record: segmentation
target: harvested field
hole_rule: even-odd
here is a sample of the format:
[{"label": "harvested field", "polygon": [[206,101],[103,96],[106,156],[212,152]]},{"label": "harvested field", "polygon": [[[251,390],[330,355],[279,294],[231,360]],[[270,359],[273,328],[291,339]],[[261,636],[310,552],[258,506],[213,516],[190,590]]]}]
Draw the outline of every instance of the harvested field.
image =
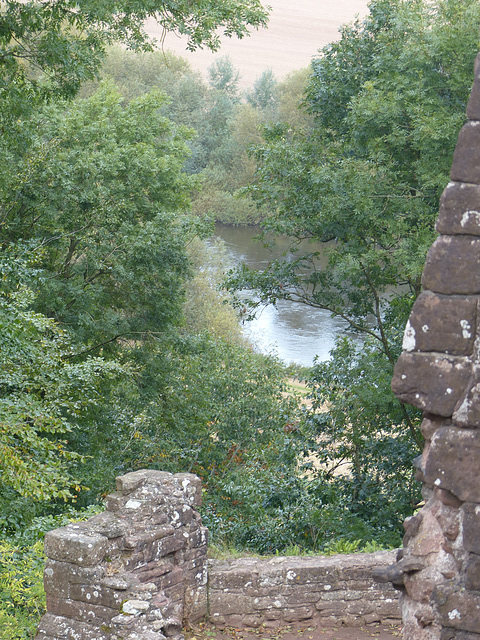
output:
[{"label": "harvested field", "polygon": [[[367,0],[338,0],[334,2],[327,0],[267,0],[263,3],[272,7],[268,29],[253,32],[251,36],[242,40],[224,38],[220,51],[215,54],[204,50],[189,53],[185,48],[185,40],[170,33],[166,35],[164,47],[188,59],[193,67],[205,76],[208,68],[218,56],[228,55],[236,68],[240,71],[242,87],[250,87],[265,69],[271,69],[278,80],[283,79],[289,72],[309,66],[311,59],[321,47],[337,39],[339,27],[343,24],[352,22],[357,14],[363,17],[367,12]],[[154,37],[158,39],[162,38],[162,32],[154,21],[148,21],[146,30]]]}]

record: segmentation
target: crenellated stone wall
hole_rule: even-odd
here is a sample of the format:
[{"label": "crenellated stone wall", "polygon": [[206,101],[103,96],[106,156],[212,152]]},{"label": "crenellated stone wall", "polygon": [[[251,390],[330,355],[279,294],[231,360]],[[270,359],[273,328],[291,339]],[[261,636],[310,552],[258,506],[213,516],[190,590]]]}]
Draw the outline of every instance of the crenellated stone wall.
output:
[{"label": "crenellated stone wall", "polygon": [[383,578],[391,580],[401,590],[405,640],[480,640],[480,334],[479,323],[480,285],[480,53],[475,68],[475,80],[467,111],[468,121],[460,132],[453,160],[451,179],[441,199],[437,228],[439,235],[428,253],[422,280],[423,291],[415,303],[405,331],[404,350],[396,366],[392,387],[398,398],[423,410],[422,432],[425,439],[424,453],[415,461],[418,479],[423,482],[424,509],[405,521],[404,549],[396,563],[383,573]]},{"label": "crenellated stone wall", "polygon": [[51,531],[45,537],[45,552],[47,559],[44,576],[48,612],[41,620],[36,640],[163,640],[167,637],[181,640],[183,619],[194,621],[207,614],[207,532],[196,509],[201,500],[201,484],[199,478],[191,474],[171,474],[158,471],[142,470],[117,478],[117,492],[107,496],[106,511],[85,521]]}]

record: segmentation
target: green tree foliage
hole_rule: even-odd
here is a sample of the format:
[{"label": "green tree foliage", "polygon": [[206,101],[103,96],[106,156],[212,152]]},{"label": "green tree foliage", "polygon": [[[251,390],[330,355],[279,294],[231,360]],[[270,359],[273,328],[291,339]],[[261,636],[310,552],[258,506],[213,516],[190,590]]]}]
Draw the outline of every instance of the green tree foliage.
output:
[{"label": "green tree foliage", "polygon": [[[472,80],[472,67],[479,44],[480,7],[474,0],[459,3],[452,0],[410,2],[375,0],[366,19],[343,29],[341,40],[325,48],[314,62],[305,102],[314,119],[313,130],[306,133],[278,123],[266,128],[266,143],[257,149],[258,171],[252,194],[271,213],[262,224],[267,233],[290,235],[294,252],[300,239],[324,243],[328,257],[312,248],[272,262],[262,273],[243,268],[229,279],[231,289],[256,289],[259,297],[252,307],[286,298],[328,310],[348,321],[352,330],[365,338],[364,347],[338,345],[330,364],[315,367],[312,382],[314,398],[319,407],[328,401],[328,413],[308,417],[316,437],[327,433],[330,445],[345,436],[353,450],[335,449],[335,457],[349,459],[355,471],[356,490],[352,492],[353,510],[360,509],[360,501],[353,499],[384,478],[382,504],[395,501],[382,460],[388,455],[405,459],[403,452],[408,433],[414,445],[421,443],[414,412],[394,400],[389,387],[393,365],[399,354],[402,330],[420,286],[420,278],[427,249],[433,240],[439,197],[446,184],[456,138],[461,127]],[[378,500],[368,508],[380,510]]]},{"label": "green tree foliage", "polygon": [[31,1],[5,0],[1,2],[0,21],[0,88],[14,99],[25,89],[32,95],[53,95],[72,96],[83,81],[93,77],[98,70],[108,44],[120,41],[133,49],[152,49],[143,26],[146,18],[154,18],[165,31],[177,32],[188,36],[188,48],[192,50],[205,46],[213,50],[219,49],[221,35],[244,37],[250,27],[257,28],[266,25],[267,13],[258,0],[227,0],[221,3],[210,1],[200,3],[196,2],[163,0],[158,2],[99,2],[84,0],[80,3],[69,0],[40,2]]},{"label": "green tree foliage", "polygon": [[253,90],[247,94],[247,100],[252,106],[266,114],[271,114],[276,106],[278,98],[278,84],[271,69],[266,69],[255,82],[254,85]]},{"label": "green tree foliage", "polygon": [[45,611],[45,597],[42,578],[45,560],[43,554],[42,543],[38,542],[29,547],[21,547],[6,540],[0,540],[0,622],[3,640],[29,640],[34,637],[39,619]]},{"label": "green tree foliage", "polygon": [[68,360],[75,346],[68,333],[59,327],[53,320],[31,310],[34,295],[25,282],[34,285],[35,273],[13,247],[4,248],[0,264],[4,280],[8,278],[8,285],[0,291],[0,501],[2,505],[2,524],[8,527],[8,504],[16,495],[41,500],[56,498],[73,498],[81,489],[70,470],[75,461],[80,461],[81,457],[69,449],[66,442],[83,410],[98,400],[101,386],[123,371],[117,363],[107,363],[100,358],[88,358],[79,364]]},{"label": "green tree foliage", "polygon": [[188,224],[185,218],[173,218],[172,212],[187,208],[193,183],[181,170],[188,151],[184,140],[191,134],[182,127],[175,127],[158,112],[164,99],[157,94],[144,95],[123,107],[120,93],[110,85],[105,85],[91,98],[70,104],[52,105],[42,110],[30,123],[37,131],[27,155],[20,158],[18,172],[13,175],[2,196],[4,243],[28,239],[42,246],[37,264],[45,273],[37,301],[37,309],[72,328],[82,342],[90,348],[148,331],[160,331],[177,319],[181,311],[181,287],[189,269],[184,247]]}]

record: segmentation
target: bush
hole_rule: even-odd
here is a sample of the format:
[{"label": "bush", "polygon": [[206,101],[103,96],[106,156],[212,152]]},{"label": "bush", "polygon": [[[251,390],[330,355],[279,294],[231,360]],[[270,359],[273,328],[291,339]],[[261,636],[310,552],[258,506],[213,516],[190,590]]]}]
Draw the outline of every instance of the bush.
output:
[{"label": "bush", "polygon": [[39,541],[29,547],[20,546],[8,540],[0,540],[0,637],[4,640],[29,640],[34,637],[37,625],[41,616],[45,611],[45,596],[43,588],[43,570],[44,564],[43,543]]}]

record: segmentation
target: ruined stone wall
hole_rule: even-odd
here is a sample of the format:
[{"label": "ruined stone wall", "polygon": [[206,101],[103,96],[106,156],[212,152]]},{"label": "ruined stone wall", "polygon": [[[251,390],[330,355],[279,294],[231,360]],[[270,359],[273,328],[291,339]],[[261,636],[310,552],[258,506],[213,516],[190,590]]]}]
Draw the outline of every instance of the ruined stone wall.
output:
[{"label": "ruined stone wall", "polygon": [[403,557],[385,573],[402,591],[402,608],[404,620],[404,637],[408,640],[480,640],[480,334],[478,313],[480,297],[480,54],[477,59],[474,84],[467,112],[468,121],[460,132],[451,170],[451,180],[442,197],[437,225],[439,236],[430,249],[423,274],[423,291],[415,303],[405,333],[404,350],[396,366],[392,387],[398,398],[424,410],[422,432],[425,439],[424,453],[416,462],[418,477],[423,483],[425,506],[418,514],[406,520]]},{"label": "ruined stone wall", "polygon": [[207,533],[195,508],[200,504],[201,486],[199,478],[190,474],[171,474],[158,471],[141,470],[117,478],[117,491],[106,498],[106,511],[83,522],[72,524],[49,532],[45,539],[46,566],[44,576],[48,612],[41,620],[36,640],[161,640],[182,638],[182,624],[194,622],[207,616],[218,626],[279,626],[298,620],[321,619],[322,623],[353,625],[381,621],[399,621],[398,592],[389,585],[376,585],[372,578],[373,569],[390,565],[393,560],[391,553],[261,559],[247,558],[230,561],[213,561],[207,568]]},{"label": "ruined stone wall", "polygon": [[398,593],[389,585],[376,584],[372,576],[374,570],[391,564],[395,554],[389,551],[380,553],[306,557],[277,557],[270,559],[243,558],[230,561],[215,561],[209,568],[209,615],[213,623],[219,627],[232,626],[237,628],[266,626],[271,627],[281,627],[297,621],[310,621],[324,625],[339,625],[358,626],[375,622],[398,623],[401,617],[398,601]]},{"label": "ruined stone wall", "polygon": [[117,478],[117,492],[107,496],[105,512],[86,521],[66,526],[47,533],[45,541],[46,564],[44,578],[48,613],[42,618],[36,640],[164,640],[166,636],[180,639],[183,619],[196,620],[207,614],[206,569],[207,533],[195,508],[201,503],[201,486],[199,478],[190,474],[171,474],[158,471],[137,471]]}]

